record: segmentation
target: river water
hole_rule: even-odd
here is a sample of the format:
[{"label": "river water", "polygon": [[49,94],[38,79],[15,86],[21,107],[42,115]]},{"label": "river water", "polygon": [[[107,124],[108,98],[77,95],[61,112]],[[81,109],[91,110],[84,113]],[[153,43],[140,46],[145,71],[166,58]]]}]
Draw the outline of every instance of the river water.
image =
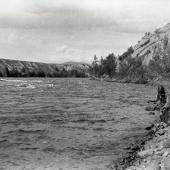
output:
[{"label": "river water", "polygon": [[113,162],[122,156],[126,151],[129,144],[133,142],[135,138],[142,136],[146,133],[145,127],[151,124],[155,118],[153,115],[149,115],[145,108],[147,104],[147,100],[155,97],[156,89],[150,86],[131,84],[124,84],[107,82],[93,81],[86,79],[64,79],[53,78],[49,79],[45,78],[39,79],[40,78],[28,79],[30,78],[20,79],[9,78],[7,79],[1,79],[0,84],[0,169],[3,170],[89,170],[103,170],[110,169]]}]

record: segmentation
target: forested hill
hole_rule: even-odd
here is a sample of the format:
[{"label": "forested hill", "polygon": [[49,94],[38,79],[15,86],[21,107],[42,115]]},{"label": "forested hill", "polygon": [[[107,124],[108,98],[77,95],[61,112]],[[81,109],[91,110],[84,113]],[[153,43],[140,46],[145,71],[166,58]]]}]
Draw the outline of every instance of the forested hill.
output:
[{"label": "forested hill", "polygon": [[0,59],[0,77],[87,77],[87,73],[89,68],[89,65],[85,63],[77,63],[71,62],[63,64],[52,64],[33,62],[24,61],[12,60],[4,59]]}]

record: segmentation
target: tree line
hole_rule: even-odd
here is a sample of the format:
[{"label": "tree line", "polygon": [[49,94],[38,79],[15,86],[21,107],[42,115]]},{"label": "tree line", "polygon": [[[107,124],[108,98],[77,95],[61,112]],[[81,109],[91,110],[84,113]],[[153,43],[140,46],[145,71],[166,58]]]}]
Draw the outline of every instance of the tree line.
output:
[{"label": "tree line", "polygon": [[117,64],[116,62],[116,58],[114,54],[114,53],[109,54],[106,58],[101,57],[99,61],[97,57],[95,54],[94,59],[92,63],[90,68],[90,72],[93,76],[98,77],[106,77],[104,76],[112,77],[114,76],[116,72],[116,68]]}]

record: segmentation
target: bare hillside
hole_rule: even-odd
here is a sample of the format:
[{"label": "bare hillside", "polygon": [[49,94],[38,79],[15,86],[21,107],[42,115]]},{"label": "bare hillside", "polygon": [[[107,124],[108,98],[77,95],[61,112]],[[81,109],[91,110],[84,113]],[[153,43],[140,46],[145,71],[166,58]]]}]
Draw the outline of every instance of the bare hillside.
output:
[{"label": "bare hillside", "polygon": [[76,63],[58,64],[50,64],[33,62],[23,61],[14,60],[0,59],[0,76],[3,77],[86,77],[87,75],[87,71],[89,67],[89,65],[88,64],[80,63]]}]

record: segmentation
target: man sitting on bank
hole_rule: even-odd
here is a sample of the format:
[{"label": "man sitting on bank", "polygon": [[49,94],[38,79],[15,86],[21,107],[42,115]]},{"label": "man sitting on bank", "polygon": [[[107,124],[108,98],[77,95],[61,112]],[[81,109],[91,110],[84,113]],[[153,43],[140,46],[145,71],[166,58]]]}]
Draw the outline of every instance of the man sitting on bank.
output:
[{"label": "man sitting on bank", "polygon": [[161,122],[163,122],[167,123],[169,118],[170,104],[170,100],[168,91],[166,91],[164,87],[162,85],[158,85],[158,91],[156,100],[150,100],[148,101],[149,103],[152,102],[157,105],[154,106],[154,110],[159,110],[160,112],[160,118]]}]

